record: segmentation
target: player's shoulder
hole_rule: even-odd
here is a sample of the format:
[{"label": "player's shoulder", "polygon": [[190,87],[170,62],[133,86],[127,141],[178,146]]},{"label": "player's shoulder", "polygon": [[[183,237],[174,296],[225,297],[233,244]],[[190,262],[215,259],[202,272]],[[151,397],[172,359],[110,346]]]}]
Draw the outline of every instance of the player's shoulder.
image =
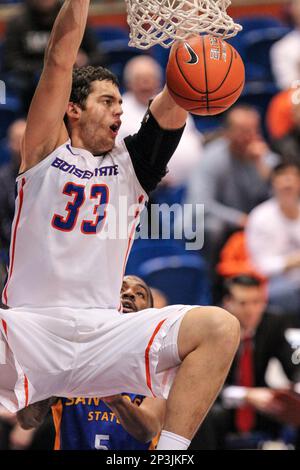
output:
[{"label": "player's shoulder", "polygon": [[122,137],[118,138],[117,139],[114,148],[112,149],[110,153],[114,155],[118,155],[124,152],[128,154],[128,151],[124,141],[124,138]]},{"label": "player's shoulder", "polygon": [[106,156],[111,158],[113,162],[115,162],[120,166],[124,166],[124,167],[128,166],[128,161],[130,161],[130,156],[126,146],[123,138],[118,138],[120,139],[117,139],[115,144],[113,148]]},{"label": "player's shoulder", "polygon": [[130,171],[130,163],[131,161],[130,154],[126,146],[123,138],[119,138],[115,143],[114,147],[107,153],[104,156],[104,162],[112,161],[111,162],[111,163],[117,165],[120,171],[123,167],[124,170]]},{"label": "player's shoulder", "polygon": [[61,161],[69,156],[75,155],[75,150],[72,148],[70,140],[66,140],[66,141],[60,144],[54,149],[50,152],[47,152],[43,158],[33,165],[29,166],[21,164],[20,171],[18,177],[25,176],[29,177],[35,174],[39,174],[42,170],[43,171],[50,166],[53,159],[57,161],[57,162]]}]

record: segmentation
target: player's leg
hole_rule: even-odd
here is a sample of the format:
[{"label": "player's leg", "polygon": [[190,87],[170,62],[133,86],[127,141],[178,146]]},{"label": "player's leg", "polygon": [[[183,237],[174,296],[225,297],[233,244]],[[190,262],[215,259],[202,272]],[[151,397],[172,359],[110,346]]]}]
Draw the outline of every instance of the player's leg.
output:
[{"label": "player's leg", "polygon": [[[42,309],[28,310],[10,308],[5,310],[0,309],[0,342],[0,402],[12,412],[16,412],[34,403],[42,401],[52,396],[60,396],[65,387],[73,370],[74,357],[76,353],[76,343],[72,341],[76,330],[74,318],[77,313],[54,309]],[[8,367],[12,374],[11,381],[7,381],[8,374],[4,369]],[[2,350],[6,355],[1,359]],[[1,364],[2,359],[5,364]]]},{"label": "player's leg", "polygon": [[167,403],[167,408],[164,429],[168,433],[163,433],[158,446],[159,449],[177,449],[176,438],[183,437],[183,449],[186,442],[186,448],[215,400],[224,382],[227,375],[239,342],[239,323],[235,318],[223,309],[212,307],[193,308],[186,313],[182,320],[179,330],[177,343],[179,356],[182,361],[170,391]]}]

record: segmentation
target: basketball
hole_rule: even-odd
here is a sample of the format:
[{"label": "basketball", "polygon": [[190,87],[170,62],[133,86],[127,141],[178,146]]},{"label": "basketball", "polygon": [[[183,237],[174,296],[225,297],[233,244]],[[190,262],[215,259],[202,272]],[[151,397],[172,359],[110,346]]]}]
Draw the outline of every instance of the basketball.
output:
[{"label": "basketball", "polygon": [[200,115],[215,115],[226,111],[239,97],[244,87],[245,71],[243,62],[237,51],[228,43],[223,40],[209,35],[203,36],[194,36],[183,41],[173,48],[170,55],[166,73],[168,90],[177,104],[193,114]]}]

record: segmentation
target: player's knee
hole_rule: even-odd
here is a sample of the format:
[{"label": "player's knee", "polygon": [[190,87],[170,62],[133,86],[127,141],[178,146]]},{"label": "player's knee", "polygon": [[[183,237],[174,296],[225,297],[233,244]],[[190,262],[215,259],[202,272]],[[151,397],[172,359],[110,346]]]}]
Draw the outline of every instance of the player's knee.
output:
[{"label": "player's knee", "polygon": [[214,311],[212,315],[214,317],[212,320],[212,327],[214,331],[212,334],[215,338],[217,336],[218,341],[225,342],[229,346],[230,342],[235,349],[240,341],[240,324],[236,317],[235,317],[223,308],[214,307]]},{"label": "player's knee", "polygon": [[179,341],[178,343],[182,351],[190,352],[200,346],[206,341],[210,341],[229,352],[236,350],[239,343],[240,335],[240,325],[238,320],[232,315],[224,309],[217,307],[199,307],[191,310],[187,313],[183,321],[179,336]]},{"label": "player's knee", "polygon": [[[219,307],[208,307],[204,324],[208,337],[215,341],[226,341],[231,340],[234,342],[239,342],[240,332],[240,325],[238,320],[234,316],[224,309]],[[199,322],[200,320],[200,314],[199,316]]]}]

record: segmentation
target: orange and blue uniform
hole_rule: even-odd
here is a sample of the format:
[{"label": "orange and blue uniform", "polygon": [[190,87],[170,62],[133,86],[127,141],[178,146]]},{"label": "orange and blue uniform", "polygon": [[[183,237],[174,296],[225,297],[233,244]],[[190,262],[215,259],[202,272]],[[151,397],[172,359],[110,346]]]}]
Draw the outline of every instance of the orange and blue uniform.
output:
[{"label": "orange and blue uniform", "polygon": [[[143,450],[154,449],[154,442],[143,443],[137,440],[126,431],[122,426],[116,415],[110,409],[100,398],[80,398],[61,398],[58,403],[52,407],[53,417],[56,431],[55,450]],[[140,395],[128,394],[123,394],[133,403],[140,405],[145,397]]]}]

